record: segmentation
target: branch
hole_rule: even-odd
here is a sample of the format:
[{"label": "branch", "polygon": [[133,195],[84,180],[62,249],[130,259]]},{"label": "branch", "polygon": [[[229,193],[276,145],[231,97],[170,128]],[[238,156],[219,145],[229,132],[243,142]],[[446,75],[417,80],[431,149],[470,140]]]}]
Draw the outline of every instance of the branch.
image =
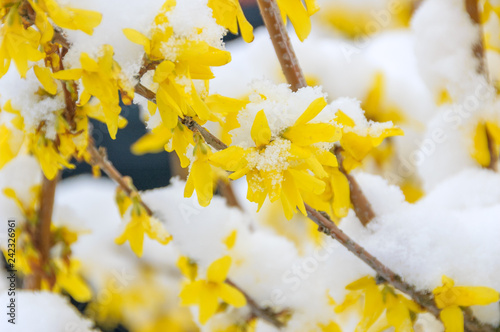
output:
[{"label": "branch", "polygon": [[465,0],[465,8],[470,18],[474,24],[478,26],[478,37],[474,45],[472,50],[475,57],[478,61],[478,64],[476,69],[477,73],[482,74],[488,81],[488,74],[485,60],[484,51],[483,36],[477,0]]},{"label": "branch", "polygon": [[285,327],[283,323],[276,318],[280,313],[275,313],[269,308],[261,308],[253,298],[251,297],[238,286],[233,282],[229,279],[226,279],[226,283],[232,286],[240,291],[245,297],[248,305],[251,309],[253,315],[262,319],[266,321],[276,327],[279,328]]},{"label": "branch", "polygon": [[140,202],[150,217],[154,214],[147,204],[143,202],[139,195],[137,191],[112,164],[108,159],[105,149],[101,147],[98,151],[91,139],[89,139],[89,144],[87,149],[91,157],[91,165],[99,167],[113,180],[122,188],[129,197],[134,196],[138,197]]},{"label": "branch", "polygon": [[308,86],[296,56],[278,7],[276,0],[258,0],[257,2],[266,27],[267,28],[282,69],[288,83],[290,84],[293,91],[297,91],[298,89]]}]

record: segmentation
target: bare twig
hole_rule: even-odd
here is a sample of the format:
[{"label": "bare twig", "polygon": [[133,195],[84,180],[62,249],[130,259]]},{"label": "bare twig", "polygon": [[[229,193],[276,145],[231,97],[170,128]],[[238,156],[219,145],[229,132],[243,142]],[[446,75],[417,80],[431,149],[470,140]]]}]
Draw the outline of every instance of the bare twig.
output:
[{"label": "bare twig", "polygon": [[278,6],[275,0],[258,0],[257,2],[266,27],[268,29],[274,48],[279,60],[282,69],[288,83],[290,84],[293,91],[297,91],[299,89],[307,86],[307,84],[296,56],[289,37],[280,14]]},{"label": "bare twig", "polygon": [[276,327],[279,328],[285,327],[283,323],[277,319],[278,313],[274,313],[270,308],[261,308],[254,299],[233,282],[229,279],[226,279],[226,283],[234,287],[240,291],[245,297],[247,301],[247,305],[251,308],[252,314],[266,321]]},{"label": "bare twig", "polygon": [[100,148],[99,151],[94,145],[92,140],[87,149],[91,157],[91,163],[95,166],[99,167],[113,180],[123,189],[128,196],[135,196],[139,198],[141,204],[149,215],[152,217],[153,213],[149,206],[141,200],[139,195],[134,187],[130,185],[123,175],[116,169],[108,159],[106,152],[104,148]]}]

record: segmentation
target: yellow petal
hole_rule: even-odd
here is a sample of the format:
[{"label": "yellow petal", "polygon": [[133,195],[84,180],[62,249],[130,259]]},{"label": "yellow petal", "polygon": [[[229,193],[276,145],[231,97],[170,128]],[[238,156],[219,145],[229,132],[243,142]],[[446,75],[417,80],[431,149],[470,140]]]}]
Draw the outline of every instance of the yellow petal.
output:
[{"label": "yellow petal", "polygon": [[223,301],[237,308],[245,306],[247,302],[245,297],[239,290],[232,286],[224,283],[220,285],[219,294],[218,294]]},{"label": "yellow petal", "polygon": [[293,126],[289,128],[284,132],[283,136],[299,146],[306,146],[317,143],[322,142],[330,142],[330,143],[338,141],[341,137],[341,132],[339,128],[335,126],[329,124],[323,123],[315,123],[309,124],[302,124],[304,125]]},{"label": "yellow petal", "polygon": [[462,311],[458,306],[452,306],[444,309],[440,312],[440,317],[442,322],[445,327],[446,332],[464,332],[464,319]]},{"label": "yellow petal", "polygon": [[271,130],[269,126],[267,118],[263,110],[262,110],[257,113],[251,129],[251,136],[257,147],[265,146],[270,142],[272,134],[271,135]]},{"label": "yellow petal", "polygon": [[212,263],[209,267],[207,271],[207,279],[212,282],[217,283],[221,283],[225,281],[231,265],[232,260],[230,256],[225,256],[218,259]]},{"label": "yellow petal", "polygon": [[318,115],[327,105],[327,103],[324,97],[320,97],[313,101],[304,112],[296,121],[294,125],[298,125],[307,123],[308,122]]},{"label": "yellow petal", "polygon": [[209,157],[210,162],[214,165],[222,168],[229,171],[235,171],[246,165],[246,161],[244,158],[247,153],[245,149],[238,146],[232,146],[220,151],[213,154]]},{"label": "yellow petal", "polygon": [[82,69],[66,69],[68,70],[63,70],[53,73],[53,77],[56,79],[65,80],[77,80],[81,78],[82,74]]},{"label": "yellow petal", "polygon": [[52,78],[52,73],[50,69],[46,67],[40,67],[36,65],[33,67],[36,76],[44,88],[47,92],[53,95],[55,95],[57,91],[57,85],[53,77]]},{"label": "yellow petal", "polygon": [[350,189],[348,180],[344,174],[337,169],[339,168],[333,168],[331,176],[331,184],[334,196],[333,199],[333,207],[335,215],[340,218],[347,216],[350,206],[351,201],[350,198]]},{"label": "yellow petal", "polygon": [[225,238],[224,241],[223,241],[227,248],[229,250],[233,248],[235,244],[237,236],[237,231],[235,230],[233,230],[228,237]]},{"label": "yellow petal", "polygon": [[217,295],[216,290],[208,287],[201,287],[200,296],[199,294],[200,299],[199,303],[200,307],[199,318],[201,324],[205,324],[217,311],[219,304]]},{"label": "yellow petal", "polygon": [[143,46],[146,53],[149,54],[150,52],[150,41],[146,36],[139,32],[133,29],[127,28],[126,28],[122,30],[126,37],[132,42]]},{"label": "yellow petal", "polygon": [[177,260],[177,265],[183,275],[192,281],[196,279],[197,273],[197,264],[186,256],[182,256]]},{"label": "yellow petal", "polygon": [[164,61],[158,65],[155,70],[154,76],[153,77],[153,81],[157,83],[161,83],[162,82],[170,76],[175,68],[175,64],[173,62],[169,61]]}]

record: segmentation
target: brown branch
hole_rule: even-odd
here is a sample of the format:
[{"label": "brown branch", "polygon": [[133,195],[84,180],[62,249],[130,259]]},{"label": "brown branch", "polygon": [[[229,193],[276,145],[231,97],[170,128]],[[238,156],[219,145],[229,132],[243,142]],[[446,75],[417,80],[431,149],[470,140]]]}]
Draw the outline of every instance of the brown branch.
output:
[{"label": "brown branch", "polygon": [[33,274],[27,276],[25,280],[25,288],[30,289],[41,289],[41,282],[46,276],[44,271],[50,260],[50,250],[52,245],[51,238],[51,223],[52,219],[56,188],[60,175],[60,171],[54,179],[50,180],[43,176],[41,190],[39,200],[39,204],[38,217],[33,236],[35,248],[37,249],[39,256],[39,263],[33,270]]},{"label": "brown branch", "polygon": [[294,91],[307,86],[307,84],[296,56],[278,7],[276,0],[258,0],[257,2],[266,27],[268,29],[270,37],[284,74],[288,83],[291,85],[291,89]]},{"label": "brown branch", "polygon": [[102,147],[98,150],[91,140],[87,149],[91,157],[91,161],[92,165],[100,167],[104,172],[122,188],[129,197],[134,196],[138,197],[142,206],[151,217],[154,214],[147,204],[142,201],[137,191],[125,178],[112,164],[108,159],[105,149]]},{"label": "brown branch", "polygon": [[218,183],[217,187],[220,191],[220,195],[226,198],[227,204],[229,206],[238,208],[240,211],[244,211],[235,194],[230,182],[222,180],[219,180]]},{"label": "brown branch", "polygon": [[245,297],[248,305],[251,309],[253,315],[262,319],[266,321],[276,327],[280,328],[284,327],[284,323],[277,319],[278,313],[273,312],[270,308],[261,308],[254,299],[233,282],[229,279],[226,279],[226,283],[232,286],[240,291]]},{"label": "brown branch", "polygon": [[490,158],[490,162],[487,168],[494,171],[498,171],[498,167],[499,155],[498,156],[496,145],[494,140],[491,134],[488,129],[488,125],[485,125],[485,129],[486,133],[488,147]]},{"label": "brown branch", "polygon": [[476,69],[477,73],[484,75],[488,81],[488,72],[486,66],[484,52],[483,34],[480,20],[480,16],[478,6],[478,0],[465,0],[465,8],[470,18],[474,24],[478,26],[478,37],[476,42],[473,46],[472,51],[478,62]]}]

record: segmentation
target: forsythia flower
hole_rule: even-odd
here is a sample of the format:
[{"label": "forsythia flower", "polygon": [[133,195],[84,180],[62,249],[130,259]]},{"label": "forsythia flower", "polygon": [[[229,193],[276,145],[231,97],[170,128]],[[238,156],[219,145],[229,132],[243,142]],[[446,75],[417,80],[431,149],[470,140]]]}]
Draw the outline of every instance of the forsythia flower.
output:
[{"label": "forsythia flower", "polygon": [[42,34],[32,27],[24,28],[18,10],[18,6],[12,6],[4,19],[0,32],[1,36],[0,55],[0,77],[6,74],[10,66],[11,60],[13,60],[21,77],[25,77],[29,68],[28,61],[36,62],[44,58],[44,53],[40,52],[38,48]]},{"label": "forsythia flower", "polygon": [[150,238],[155,240],[164,245],[169,243],[172,238],[166,231],[160,221],[149,215],[143,206],[137,202],[134,202],[130,213],[131,219],[126,226],[125,230],[119,237],[115,239],[115,242],[120,245],[128,241],[132,250],[138,257],[142,257],[143,249],[144,235],[147,234]]},{"label": "forsythia flower", "polygon": [[335,120],[337,123],[342,125],[342,136],[340,143],[344,151],[342,151],[343,159],[343,167],[348,172],[361,165],[361,161],[365,158],[372,149],[380,145],[385,138],[404,134],[401,129],[387,123],[389,126],[383,129],[375,129],[370,126],[365,135],[358,134],[355,129],[356,123],[349,117],[346,114],[339,110]]},{"label": "forsythia flower", "polygon": [[80,94],[80,105],[85,105],[89,100],[91,96],[95,96],[100,101],[104,115],[104,119],[107,125],[111,137],[115,139],[118,128],[119,116],[121,109],[119,105],[120,98],[119,91],[121,91],[122,98],[126,104],[130,103],[134,95],[134,91],[121,77],[121,69],[117,62],[113,60],[113,48],[109,45],[104,45],[101,56],[96,61],[90,57],[87,53],[82,53],[80,59],[82,69],[70,69],[59,71],[53,74],[53,78],[64,80],[77,80],[81,78],[84,87],[84,91]]},{"label": "forsythia flower", "polygon": [[496,151],[497,157],[500,147],[500,127],[495,123],[490,121],[486,121],[477,124],[474,136],[474,141],[472,157],[483,167],[488,167],[491,161],[490,144],[493,144],[492,148]]},{"label": "forsythia flower", "polygon": [[201,324],[205,324],[216,312],[219,306],[219,299],[237,308],[242,307],[246,305],[246,300],[244,295],[239,290],[225,282],[232,261],[229,256],[225,256],[211,263],[207,271],[207,279],[201,279],[187,283],[183,287],[179,296],[182,301],[182,305],[199,305],[200,309],[199,314],[199,319]]},{"label": "forsythia flower", "polygon": [[[233,180],[246,175],[248,184],[247,198],[251,201],[258,203],[260,208],[268,195],[271,202],[280,199],[287,218],[291,219],[296,207],[305,215],[304,195],[313,199],[325,191],[325,183],[319,179],[329,176],[323,166],[338,167],[336,157],[328,151],[315,147],[315,143],[327,142],[331,143],[339,140],[341,136],[340,131],[336,126],[325,123],[309,123],[326,105],[324,98],[317,98],[296,121],[294,125],[286,129],[279,137],[273,138],[265,113],[261,110],[255,118],[251,131],[251,136],[256,146],[247,149],[237,146],[231,146],[212,155],[209,160],[215,165],[234,173],[229,176]],[[310,170],[315,176],[311,175]]]},{"label": "forsythia flower", "polygon": [[245,42],[252,42],[254,38],[253,33],[253,27],[247,20],[240,5],[239,0],[208,0],[208,6],[213,10],[213,16],[218,24],[224,27],[234,34],[238,34],[238,25],[242,37]]},{"label": "forsythia flower", "polygon": [[[414,314],[424,312],[417,304],[400,294],[398,294],[389,286],[377,284],[374,278],[370,276],[366,276],[346,286],[346,289],[352,291],[346,297],[344,303],[336,307],[336,313],[344,311],[349,306],[355,304],[360,297],[364,294],[364,305],[362,314],[362,318],[356,328],[357,332],[372,330],[377,331],[384,331],[390,327],[394,327],[396,332],[413,332],[413,328]],[[385,310],[385,316],[380,322],[379,319]]]},{"label": "forsythia flower", "polygon": [[214,178],[215,174],[209,162],[209,158],[212,153],[210,147],[204,143],[202,138],[199,138],[194,148],[193,153],[195,159],[191,166],[188,178],[186,184],[184,194],[185,197],[191,197],[195,189],[196,190],[198,201],[200,205],[205,207],[209,205],[213,196]]},{"label": "forsythia flower", "polygon": [[60,290],[64,290],[69,294],[76,300],[83,303],[87,302],[91,299],[92,295],[92,291],[82,278],[78,273],[80,267],[80,263],[72,258],[68,263],[64,262],[60,259],[54,260],[56,268],[56,282],[53,289],[54,292],[60,292]]},{"label": "forsythia flower", "polygon": [[10,113],[14,114],[14,118],[8,123],[4,123],[0,124],[0,169],[2,168],[18,154],[22,146],[24,139],[24,134],[23,129],[24,127],[22,118],[19,111],[13,109],[9,100],[4,107],[4,110]]},{"label": "forsythia flower", "polygon": [[287,18],[289,18],[295,29],[297,35],[300,40],[303,41],[307,38],[311,30],[311,24],[310,17],[314,14],[319,10],[319,6],[317,5],[316,0],[305,0],[305,7],[302,0],[276,0],[281,13],[282,18],[285,23],[287,22]]},{"label": "forsythia flower", "polygon": [[454,286],[454,281],[446,276],[442,275],[442,281],[443,285],[433,290],[435,302],[438,308],[442,309],[440,313],[440,317],[444,325],[447,332],[464,332],[464,320],[462,311],[459,307],[468,307],[474,305],[486,305],[499,301],[499,293],[495,290],[489,287],[473,286]]}]

